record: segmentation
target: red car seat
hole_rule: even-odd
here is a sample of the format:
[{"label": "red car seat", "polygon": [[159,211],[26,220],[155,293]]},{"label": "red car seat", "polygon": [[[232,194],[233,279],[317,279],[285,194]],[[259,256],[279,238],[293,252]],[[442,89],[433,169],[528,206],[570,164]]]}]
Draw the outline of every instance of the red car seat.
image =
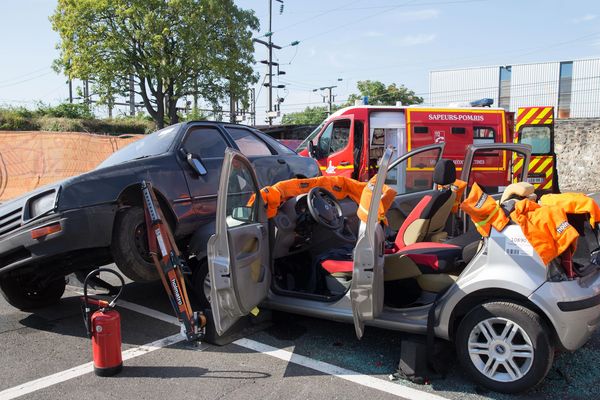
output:
[{"label": "red car seat", "polygon": [[394,246],[396,251],[404,247],[418,242],[429,241],[439,242],[445,239],[447,235],[443,231],[455,200],[456,193],[451,190],[450,186],[456,179],[456,172],[454,163],[450,160],[445,159],[441,159],[436,164],[433,176],[433,183],[439,185],[440,189],[423,197],[420,201],[409,214],[403,222],[397,233]]}]

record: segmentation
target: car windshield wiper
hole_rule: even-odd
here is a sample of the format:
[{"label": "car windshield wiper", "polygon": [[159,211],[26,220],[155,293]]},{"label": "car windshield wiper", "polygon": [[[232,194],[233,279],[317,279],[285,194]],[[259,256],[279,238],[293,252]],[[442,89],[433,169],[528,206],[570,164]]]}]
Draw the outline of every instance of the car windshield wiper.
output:
[{"label": "car windshield wiper", "polygon": [[124,162],[136,160],[147,158],[153,156],[153,154],[149,155],[145,155],[137,157],[124,161]]}]

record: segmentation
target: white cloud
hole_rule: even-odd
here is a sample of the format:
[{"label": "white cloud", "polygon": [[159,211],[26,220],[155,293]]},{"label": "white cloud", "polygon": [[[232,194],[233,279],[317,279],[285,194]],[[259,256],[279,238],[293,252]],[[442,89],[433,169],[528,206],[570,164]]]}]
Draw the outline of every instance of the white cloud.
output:
[{"label": "white cloud", "polygon": [[437,18],[440,14],[440,10],[436,9],[423,9],[423,10],[396,13],[394,16],[394,20],[407,21],[420,21],[433,19]]},{"label": "white cloud", "polygon": [[436,38],[436,34],[430,33],[432,34],[425,34],[407,35],[399,37],[396,43],[400,46],[406,47],[418,45],[427,43],[431,42]]},{"label": "white cloud", "polygon": [[574,18],[570,21],[574,23],[588,22],[593,20],[597,18],[597,15],[588,13],[582,16],[575,18]]}]

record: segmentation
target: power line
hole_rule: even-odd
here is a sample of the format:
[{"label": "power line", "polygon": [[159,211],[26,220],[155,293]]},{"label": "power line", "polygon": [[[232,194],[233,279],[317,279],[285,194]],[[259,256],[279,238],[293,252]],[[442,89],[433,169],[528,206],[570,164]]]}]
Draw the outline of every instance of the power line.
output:
[{"label": "power line", "polygon": [[348,5],[350,5],[358,3],[364,1],[362,0],[357,0],[345,5],[324,11],[306,19],[296,22],[285,27],[277,30],[274,32],[280,32],[291,28],[297,26],[306,22],[311,22],[315,19],[327,14],[343,9],[347,8]]},{"label": "power line", "polygon": [[[405,63],[401,64],[395,64],[377,67],[369,67],[353,69],[344,71],[345,78],[355,78],[357,77],[349,74],[353,72],[368,71],[370,72],[380,70],[398,69],[396,71],[406,71],[418,69],[422,69],[423,62],[426,61],[432,63],[443,62],[432,68],[443,69],[447,69],[455,67],[464,66],[465,60],[480,60],[484,57],[490,57],[494,56],[515,54],[514,58],[541,52],[550,49],[586,39],[600,34],[600,31],[577,37],[551,45],[544,44],[540,46],[502,51],[495,51],[492,53],[481,54],[465,57],[458,57],[460,63],[444,63],[447,59],[438,58],[420,59],[418,63],[409,64]],[[305,74],[306,77],[312,74]],[[313,75],[322,75],[316,73]],[[350,42],[355,40],[347,40]],[[524,51],[526,53],[520,53]]]},{"label": "power line", "polygon": [[45,76],[48,75],[54,71],[48,71],[48,72],[26,79],[21,80],[13,83],[8,84],[0,85],[0,88],[3,88],[15,86],[17,85],[31,81]]},{"label": "power line", "polygon": [[[450,90],[431,92],[437,94],[462,93],[469,93],[487,90],[498,90],[497,85],[492,87],[475,88]],[[556,81],[542,81],[522,84],[518,84],[511,86],[511,93],[514,88],[532,88],[546,86],[546,85],[558,82]],[[549,95],[553,94],[546,91],[541,91],[539,92],[529,92],[525,94],[517,95],[511,94],[510,98],[523,98],[536,96]],[[571,93],[577,93],[596,92],[600,93],[600,87],[595,88],[588,88],[571,90]],[[314,102],[296,103],[291,103],[287,106],[304,106],[319,105],[323,103],[315,100]],[[600,76],[593,76],[589,77],[572,79],[572,82],[585,81],[592,79],[597,79],[600,83]],[[370,96],[369,99],[376,99],[392,92],[387,90],[386,91],[376,96]],[[342,103],[346,102],[350,99],[348,98],[334,102],[337,103]],[[429,93],[415,93],[416,96],[427,95]],[[600,103],[600,97],[598,101]],[[261,108],[259,105],[257,108]]]},{"label": "power line", "polygon": [[344,28],[348,26],[357,24],[358,23],[374,17],[383,13],[391,11],[400,7],[404,6],[409,3],[415,2],[417,0],[408,0],[407,2],[401,5],[391,6],[381,11],[365,16],[361,18],[342,25],[338,26],[316,34],[307,37],[299,40],[302,42],[304,42],[337,30]]},{"label": "power line", "polygon": [[0,84],[2,84],[16,80],[18,80],[40,72],[51,68],[49,67],[44,67],[35,70],[28,73],[23,74],[7,79],[0,81]]},{"label": "power line", "polygon": [[[498,85],[494,86],[480,87],[475,87],[462,89],[458,89],[438,91],[418,92],[414,93],[415,95],[420,96],[426,96],[435,94],[466,93],[476,91],[494,90],[498,90]],[[517,89],[527,87],[533,87],[537,86],[548,85],[558,83],[558,79],[554,79],[556,80],[541,81],[524,83],[520,84],[513,84],[510,86],[512,92],[513,88]],[[577,78],[572,78],[572,82],[587,81],[589,80],[600,79],[600,76],[591,76],[587,77]],[[378,96],[369,98],[374,98],[382,96],[393,92],[393,90],[386,90]],[[313,103],[306,103],[309,104],[315,104]]]}]

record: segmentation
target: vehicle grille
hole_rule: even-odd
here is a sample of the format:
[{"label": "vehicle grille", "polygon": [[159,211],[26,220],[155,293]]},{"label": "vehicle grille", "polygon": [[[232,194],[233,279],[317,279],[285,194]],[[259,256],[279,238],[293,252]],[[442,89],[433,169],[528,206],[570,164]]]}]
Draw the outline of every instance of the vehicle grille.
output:
[{"label": "vehicle grille", "polygon": [[5,235],[17,229],[21,226],[22,222],[22,208],[20,207],[6,214],[0,216],[0,236]]}]

